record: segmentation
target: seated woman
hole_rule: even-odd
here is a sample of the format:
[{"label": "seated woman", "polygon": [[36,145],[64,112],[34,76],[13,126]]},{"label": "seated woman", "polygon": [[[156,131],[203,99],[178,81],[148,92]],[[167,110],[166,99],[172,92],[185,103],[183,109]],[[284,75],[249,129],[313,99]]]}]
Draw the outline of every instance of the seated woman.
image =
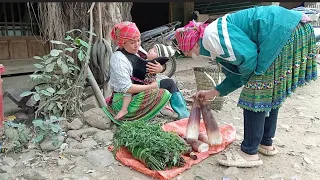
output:
[{"label": "seated woman", "polygon": [[[189,113],[186,107],[186,104],[181,93],[172,79],[164,79],[158,82],[153,82],[150,84],[142,85],[144,84],[138,84],[133,76],[133,73],[141,70],[135,62],[139,48],[141,44],[139,30],[133,22],[123,22],[122,23],[116,24],[111,33],[111,38],[115,41],[119,48],[112,56],[110,60],[110,85],[113,91],[112,99],[109,101],[108,112],[114,117],[121,109],[124,94],[128,93],[132,94],[132,99],[128,108],[128,113],[119,120],[133,121],[131,120],[148,120],[154,117],[166,104],[169,100],[172,108],[178,115],[178,119],[181,119],[189,117]],[[148,63],[147,70],[150,73],[158,73],[162,71],[162,66],[158,63]],[[120,123],[113,118],[111,119],[117,123]]]},{"label": "seated woman", "polygon": [[[136,60],[145,63],[145,65],[141,64],[141,68],[143,69],[144,67],[144,70],[140,72],[136,72],[137,74],[133,74],[132,76],[139,79],[135,79],[135,81],[139,81],[136,83],[141,84],[150,84],[154,81],[156,81],[156,74],[148,73],[146,71],[146,66],[148,61],[158,62],[162,65],[166,63],[169,59],[170,57],[174,55],[175,51],[171,46],[166,46],[162,44],[156,44],[147,52],[146,56],[146,59],[136,57]],[[123,99],[122,109],[120,110],[114,118],[115,119],[117,120],[121,118],[126,114],[128,113],[128,107],[132,99],[130,94],[125,93]],[[143,76],[137,76],[138,74],[142,75]],[[128,57],[127,57],[127,58],[131,59]]]}]

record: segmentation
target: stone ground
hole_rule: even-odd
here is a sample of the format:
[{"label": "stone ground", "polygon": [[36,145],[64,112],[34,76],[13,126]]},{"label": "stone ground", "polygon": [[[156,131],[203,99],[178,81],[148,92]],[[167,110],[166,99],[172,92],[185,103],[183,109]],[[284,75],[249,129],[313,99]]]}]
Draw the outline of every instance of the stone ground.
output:
[{"label": "stone ground", "polygon": [[[112,154],[106,149],[111,143],[114,127],[105,118],[100,109],[92,108],[89,103],[86,108],[91,109],[85,113],[86,118],[85,123],[78,119],[74,119],[64,125],[68,136],[60,148],[49,152],[45,152],[31,148],[19,154],[0,154],[0,180],[43,180],[47,179],[58,180],[147,180],[152,178],[144,175],[125,166],[114,160]],[[275,146],[279,149],[279,154],[273,157],[260,156],[264,163],[261,167],[249,168],[228,168],[218,165],[216,160],[222,153],[211,156],[175,178],[177,180],[191,180],[195,179],[216,180],[226,179],[235,180],[281,180],[315,180],[320,179],[320,141],[319,137],[320,119],[320,91],[316,88],[320,86],[320,81],[315,81],[303,88],[299,88],[291,97],[287,99],[280,110],[277,130],[275,140]],[[228,96],[222,110],[213,112],[219,124],[232,123],[237,129],[236,141],[227,148],[238,148],[243,135],[243,123],[242,110],[236,106],[237,101],[241,88]],[[189,59],[178,59],[178,70],[174,77],[186,98],[196,91],[196,85],[192,67],[197,66],[208,66],[207,62],[195,62]],[[11,78],[4,78],[4,88],[8,88],[19,84],[19,88],[26,87],[26,77],[14,77],[15,81]],[[16,108],[10,101],[4,100],[6,116],[12,114]],[[169,114],[165,115],[158,115],[154,120],[165,122],[173,121],[174,117]],[[55,149],[43,142],[40,147],[44,150]]]}]

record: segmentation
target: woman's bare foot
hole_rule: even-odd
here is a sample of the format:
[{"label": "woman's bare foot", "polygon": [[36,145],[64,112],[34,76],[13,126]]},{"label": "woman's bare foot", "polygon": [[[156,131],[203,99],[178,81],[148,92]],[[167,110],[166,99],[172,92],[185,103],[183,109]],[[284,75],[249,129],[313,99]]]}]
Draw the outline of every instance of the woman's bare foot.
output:
[{"label": "woman's bare foot", "polygon": [[267,150],[272,151],[274,150],[274,148],[271,144],[271,146],[260,145],[260,147]]},{"label": "woman's bare foot", "polygon": [[121,118],[127,114],[129,112],[126,110],[120,110],[114,118],[115,119],[117,120]]}]

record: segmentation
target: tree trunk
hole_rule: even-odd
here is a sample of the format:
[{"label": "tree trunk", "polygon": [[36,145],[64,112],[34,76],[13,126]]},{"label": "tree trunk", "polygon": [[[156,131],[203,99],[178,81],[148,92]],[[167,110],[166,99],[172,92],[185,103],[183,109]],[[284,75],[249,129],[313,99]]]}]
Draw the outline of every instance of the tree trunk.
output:
[{"label": "tree trunk", "polygon": [[[52,40],[64,40],[65,32],[71,29],[89,29],[89,15],[87,12],[91,5],[91,2],[39,2],[39,24],[41,35],[45,41]],[[132,2],[101,2],[102,16],[102,21],[104,38],[108,41],[110,41],[110,32],[113,26],[117,23],[123,21],[131,21],[131,17],[130,10],[131,12]],[[98,10],[96,5],[93,12],[94,14],[94,19],[96,20],[94,23],[94,31],[97,32],[98,26]]]},{"label": "tree trunk", "polygon": [[[132,19],[130,12],[132,7],[132,3],[130,2],[109,2],[107,3],[101,3],[102,15],[102,22],[104,38],[109,42],[111,43],[111,40],[110,33],[115,24],[124,21],[131,21]],[[96,22],[94,24],[95,29],[97,30],[99,26],[98,19],[98,12],[96,8],[95,9],[95,18]]]},{"label": "tree trunk", "polygon": [[[41,36],[45,42],[52,40],[56,40],[63,41],[65,37],[65,33],[70,30],[73,29],[89,30],[89,15],[87,12],[93,2],[40,2],[38,6],[39,8],[39,25]],[[99,2],[101,6],[101,12],[102,26],[103,38],[107,40],[111,44],[110,32],[115,24],[124,21],[131,21],[131,8],[133,4],[130,2]],[[93,10],[94,22],[94,29],[93,31],[97,34],[99,34],[99,20],[98,7],[96,4]],[[92,72],[99,72],[99,70],[93,67]],[[96,79],[100,75],[94,74]],[[93,39],[94,43],[97,39]]]}]

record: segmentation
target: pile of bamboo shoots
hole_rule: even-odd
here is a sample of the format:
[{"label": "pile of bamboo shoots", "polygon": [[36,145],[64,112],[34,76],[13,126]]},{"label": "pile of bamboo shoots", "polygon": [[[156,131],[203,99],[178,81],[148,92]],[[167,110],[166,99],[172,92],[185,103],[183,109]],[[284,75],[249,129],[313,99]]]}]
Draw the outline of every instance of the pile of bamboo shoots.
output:
[{"label": "pile of bamboo shoots", "polygon": [[[210,146],[215,145],[221,144],[222,142],[222,136],[217,123],[214,117],[213,116],[211,109],[208,103],[209,102],[202,101],[196,98],[195,97],[192,107],[188,122],[186,133],[186,135],[184,138],[187,144],[191,146],[193,151],[200,152],[204,152],[208,151]],[[205,133],[201,133],[199,132],[200,124],[200,117],[201,113],[206,129],[206,135]]]}]

